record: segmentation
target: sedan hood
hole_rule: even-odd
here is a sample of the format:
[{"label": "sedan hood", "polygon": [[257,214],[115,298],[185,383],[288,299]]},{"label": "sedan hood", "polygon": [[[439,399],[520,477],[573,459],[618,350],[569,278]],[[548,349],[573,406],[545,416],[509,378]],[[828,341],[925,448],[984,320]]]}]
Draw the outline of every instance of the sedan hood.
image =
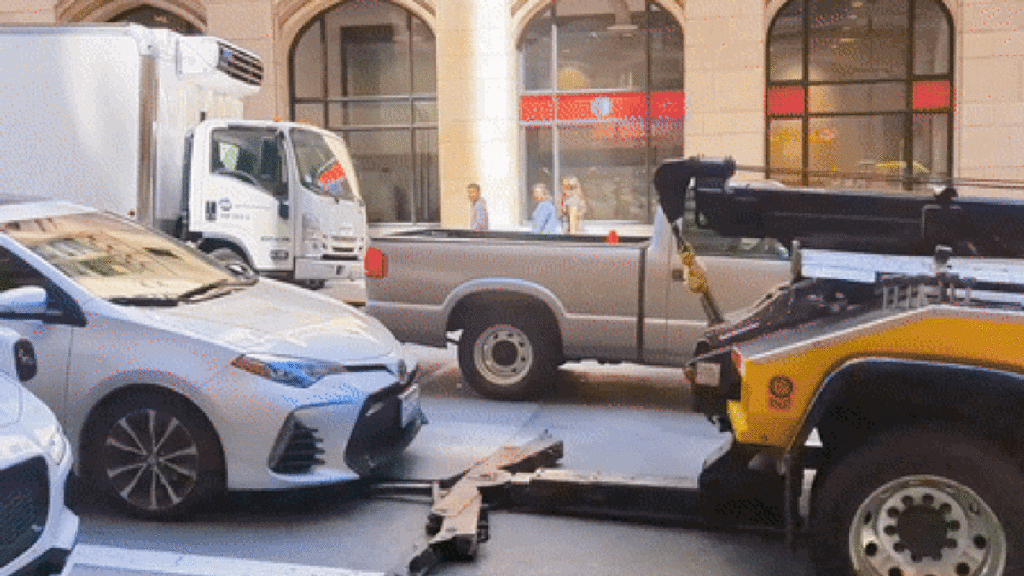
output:
[{"label": "sedan hood", "polygon": [[303,289],[270,280],[261,280],[256,284],[231,293],[169,308],[147,308],[144,313],[152,326],[192,334],[243,352],[261,352],[339,362],[361,362],[395,353],[400,345],[386,328],[375,319],[348,305]]}]

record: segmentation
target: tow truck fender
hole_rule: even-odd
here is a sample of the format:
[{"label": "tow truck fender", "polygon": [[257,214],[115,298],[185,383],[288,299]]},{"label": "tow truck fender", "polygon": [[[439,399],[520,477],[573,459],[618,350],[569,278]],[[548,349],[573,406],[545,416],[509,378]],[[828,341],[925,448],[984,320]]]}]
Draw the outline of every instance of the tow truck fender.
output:
[{"label": "tow truck fender", "polygon": [[803,445],[812,430],[831,420],[839,422],[838,429],[856,433],[859,439],[888,427],[928,421],[964,422],[970,424],[971,428],[1001,443],[1014,440],[1012,436],[1024,422],[1024,416],[1017,408],[1024,399],[1024,375],[997,368],[909,359],[866,357],[845,362],[825,379],[815,395],[806,419],[796,438],[796,445]]}]

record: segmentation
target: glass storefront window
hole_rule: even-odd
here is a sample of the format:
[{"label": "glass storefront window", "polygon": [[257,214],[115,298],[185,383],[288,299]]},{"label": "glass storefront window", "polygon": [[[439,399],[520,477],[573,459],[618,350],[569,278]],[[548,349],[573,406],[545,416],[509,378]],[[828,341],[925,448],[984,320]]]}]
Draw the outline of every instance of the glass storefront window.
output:
[{"label": "glass storefront window", "polygon": [[902,115],[842,116],[810,119],[807,137],[809,153],[810,183],[830,187],[866,187],[897,190],[900,185],[902,147],[904,128]]},{"label": "glass storefront window", "polygon": [[436,130],[437,126],[435,44],[434,34],[424,22],[404,8],[384,0],[361,0],[343,3],[318,15],[297,38],[291,54],[292,86],[292,118],[329,129],[345,138],[351,152],[371,223],[435,223],[440,221]]},{"label": "glass storefront window", "polygon": [[809,22],[808,34],[810,79],[824,81],[894,78],[906,76],[908,46],[907,37],[908,0],[876,0],[869,2],[858,0],[832,0],[823,2],[815,1],[808,2]]},{"label": "glass storefront window", "polygon": [[393,130],[387,131],[376,130],[372,131],[348,131],[346,135],[351,156],[358,171],[357,175],[366,205],[368,221],[373,222],[411,222],[412,207],[410,201],[410,193],[413,181],[410,134],[406,131]]},{"label": "glass storefront window", "polygon": [[557,205],[561,202],[562,179],[578,179],[587,205],[584,220],[650,222],[653,215],[651,180],[658,161],[682,154],[683,91],[683,40],[681,26],[667,10],[650,0],[604,0],[593,2],[558,0],[528,22],[519,40],[520,120],[525,168],[522,186],[525,196],[523,219],[527,218],[534,205],[528,190],[541,181],[553,191]]},{"label": "glass storefront window", "polygon": [[769,173],[773,179],[792,184],[796,184],[800,182],[802,167],[803,132],[801,120],[785,119],[774,119],[769,121],[768,127]]},{"label": "glass storefront window", "polygon": [[828,186],[908,190],[945,178],[951,172],[950,143],[952,128],[952,18],[939,0],[792,0],[779,10],[768,33],[768,63],[766,95],[767,157],[769,177],[790,182]]},{"label": "glass storefront window", "polygon": [[950,56],[950,24],[942,8],[932,1],[928,0],[915,0],[914,49],[914,73],[923,75],[930,74],[949,74]]},{"label": "glass storefront window", "polygon": [[801,78],[803,73],[804,50],[803,17],[803,2],[792,2],[782,8],[776,16],[775,23],[772,34],[772,41],[769,46],[769,76],[771,80],[797,80]]}]

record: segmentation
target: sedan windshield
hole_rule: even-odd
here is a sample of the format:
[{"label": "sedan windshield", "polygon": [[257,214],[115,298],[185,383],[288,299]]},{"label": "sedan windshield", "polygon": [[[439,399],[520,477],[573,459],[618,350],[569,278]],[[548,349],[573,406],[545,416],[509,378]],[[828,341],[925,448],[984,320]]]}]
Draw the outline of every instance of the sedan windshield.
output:
[{"label": "sedan windshield", "polygon": [[5,233],[50,263],[98,297],[123,302],[157,302],[161,300],[177,301],[182,295],[210,285],[225,285],[235,280],[233,275],[196,250],[169,237],[109,214],[90,212],[8,222],[2,225]]}]

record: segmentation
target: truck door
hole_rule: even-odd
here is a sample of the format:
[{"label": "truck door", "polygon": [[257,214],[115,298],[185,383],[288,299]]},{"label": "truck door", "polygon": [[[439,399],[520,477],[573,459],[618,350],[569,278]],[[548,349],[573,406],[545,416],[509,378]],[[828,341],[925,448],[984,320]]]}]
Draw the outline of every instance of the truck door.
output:
[{"label": "truck door", "polygon": [[[31,341],[35,349],[38,367],[36,376],[24,384],[56,413],[59,418],[64,421],[69,356],[72,342],[73,327],[65,323],[45,322],[40,319],[0,319],[0,326],[14,330],[22,337]],[[19,287],[32,286],[45,287],[46,282],[41,274],[5,248],[0,246],[0,292]]]},{"label": "truck door", "polygon": [[244,250],[255,268],[261,272],[290,269],[292,253],[292,223],[288,205],[286,173],[283,169],[282,136],[277,129],[264,127],[230,126],[211,130],[209,173],[204,180],[208,185],[200,192],[205,200],[203,204],[203,232],[206,237],[230,239]]},{"label": "truck door", "polygon": [[[648,299],[650,319],[645,347],[648,361],[678,364],[691,357],[708,324],[699,296],[689,290],[686,280],[687,275],[674,238],[663,216],[659,214],[660,222],[651,248],[657,252],[648,259],[648,276],[659,276],[648,279],[653,299],[665,298],[662,302]],[[753,304],[774,287],[790,279],[790,264],[787,252],[774,240],[727,238],[695,227],[691,224],[685,232],[698,257],[698,261],[706,270],[711,292],[724,315]],[[663,322],[663,330],[656,325]]]},{"label": "truck door", "polygon": [[296,251],[295,278],[301,280],[357,279],[362,276],[361,258],[365,249],[367,229],[364,203],[359,193],[358,184],[347,148],[343,140],[330,132],[305,128],[292,128],[289,133],[298,177],[291,185],[296,224]]}]

